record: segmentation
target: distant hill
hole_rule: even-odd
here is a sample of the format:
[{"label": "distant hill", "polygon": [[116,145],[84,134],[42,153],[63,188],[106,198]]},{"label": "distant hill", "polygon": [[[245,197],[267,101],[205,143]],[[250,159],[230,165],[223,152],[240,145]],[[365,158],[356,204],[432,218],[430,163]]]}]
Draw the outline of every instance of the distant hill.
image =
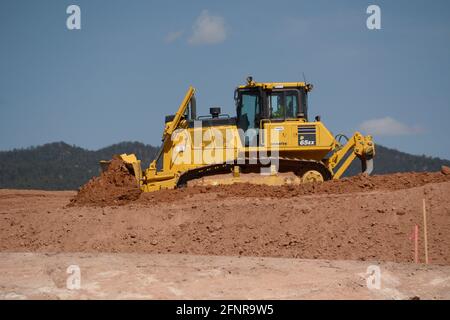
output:
[{"label": "distant hill", "polygon": [[[84,184],[92,177],[100,173],[99,160],[111,159],[114,154],[127,153],[135,153],[142,162],[142,167],[147,167],[156,154],[158,148],[138,142],[121,142],[96,151],[92,151],[69,145],[63,142],[57,142],[35,147],[0,152],[0,188],[60,190],[73,190]],[[450,165],[450,161],[424,156],[418,156],[383,147],[378,145],[374,173],[379,174],[410,171],[438,171],[442,165]],[[349,170],[348,176],[360,172],[360,161],[355,161]]]},{"label": "distant hill", "polygon": [[[410,172],[439,171],[442,165],[450,166],[450,161],[434,157],[430,157],[425,155],[417,156],[419,155],[413,155],[378,145],[376,145],[376,155],[374,161],[374,170],[372,174],[383,174],[399,172]],[[355,175],[361,171],[360,161],[356,159],[349,168],[346,175]]]},{"label": "distant hill", "polygon": [[78,147],[69,145],[63,142],[57,142],[35,147],[0,152],[0,188],[34,189],[57,190],[68,190],[75,189],[87,182],[90,178],[99,174],[100,170],[99,161],[111,159],[113,155],[124,153],[135,153],[142,161],[144,165],[148,165],[156,154],[157,148],[137,142],[123,142],[106,147],[95,151],[91,151]]}]

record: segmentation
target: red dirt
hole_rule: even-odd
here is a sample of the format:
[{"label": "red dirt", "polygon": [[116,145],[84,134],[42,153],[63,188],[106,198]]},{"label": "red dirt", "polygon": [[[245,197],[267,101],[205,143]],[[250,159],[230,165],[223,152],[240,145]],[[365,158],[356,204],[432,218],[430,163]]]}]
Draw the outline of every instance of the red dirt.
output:
[{"label": "red dirt", "polygon": [[450,265],[450,178],[440,173],[417,174],[411,173],[385,176],[358,177],[308,186],[281,187],[247,186],[242,185],[172,190],[143,195],[139,200],[122,206],[102,207],[66,207],[74,193],[34,191],[0,190],[0,251],[178,253],[208,255],[291,257],[296,258],[345,260],[375,260],[399,262],[413,262],[413,244],[410,238],[415,224],[420,227],[419,255],[423,263],[423,235],[422,200],[426,198],[428,217],[429,254],[431,263]]},{"label": "red dirt", "polygon": [[340,194],[384,190],[391,191],[422,186],[426,184],[450,181],[450,176],[439,172],[413,173],[400,173],[388,175],[382,175],[368,176],[363,174],[352,177],[318,183],[296,185],[274,186],[246,184],[248,183],[230,185],[214,186],[197,186],[172,190],[165,190],[149,193],[143,193],[137,202],[145,204],[177,201],[197,194],[208,193],[216,193],[220,198],[241,197],[258,197],[281,198],[289,198],[317,194]]},{"label": "red dirt", "polygon": [[102,172],[100,176],[92,178],[89,182],[82,186],[75,197],[71,201],[71,206],[101,206],[122,205],[138,199],[141,193],[135,178],[131,175],[124,162],[120,159],[116,157],[113,158],[106,171]]},{"label": "red dirt", "polygon": [[370,176],[362,174],[353,177],[327,181],[323,183],[315,183],[296,185],[272,186],[241,183],[232,185],[210,186],[195,186],[172,190],[163,190],[155,192],[141,194],[135,179],[130,173],[123,161],[118,158],[114,158],[106,171],[102,173],[100,177],[94,177],[80,189],[78,193],[71,201],[70,205],[81,206],[104,206],[124,205],[136,200],[142,204],[146,204],[177,201],[200,193],[217,193],[221,198],[238,197],[255,197],[288,198],[316,194],[337,194],[372,191],[377,190],[396,190],[416,187],[431,183],[450,181],[450,175],[447,174],[450,168],[443,166],[441,172],[409,173],[400,173],[388,175],[380,175]]}]

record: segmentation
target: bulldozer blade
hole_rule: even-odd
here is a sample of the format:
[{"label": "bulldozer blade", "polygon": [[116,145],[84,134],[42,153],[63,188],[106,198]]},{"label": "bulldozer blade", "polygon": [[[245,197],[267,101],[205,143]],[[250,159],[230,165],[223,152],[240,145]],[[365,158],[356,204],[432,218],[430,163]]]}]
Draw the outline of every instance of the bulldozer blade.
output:
[{"label": "bulldozer blade", "polygon": [[369,159],[361,159],[362,167],[362,172],[365,174],[370,175],[374,169],[373,158]]},{"label": "bulldozer blade", "polygon": [[140,186],[141,185],[142,173],[141,165],[141,161],[137,159],[135,155],[133,154],[127,155],[129,154],[121,154],[120,157],[124,162],[127,167],[135,177],[138,185]]},{"label": "bulldozer blade", "polygon": [[[122,154],[118,156],[122,160],[129,171],[135,178],[138,185],[139,186],[141,185],[142,173],[141,165],[141,161],[137,159],[135,155],[133,154],[129,155],[125,154]],[[101,160],[100,163],[101,168],[101,172],[103,172],[107,171],[109,166],[111,162],[111,160]]]}]

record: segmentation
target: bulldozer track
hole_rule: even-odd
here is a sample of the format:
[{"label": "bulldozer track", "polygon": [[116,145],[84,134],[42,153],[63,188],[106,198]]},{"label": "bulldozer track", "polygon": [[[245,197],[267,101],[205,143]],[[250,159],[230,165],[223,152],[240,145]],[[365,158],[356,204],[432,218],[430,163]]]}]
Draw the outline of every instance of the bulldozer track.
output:
[{"label": "bulldozer track", "polygon": [[[192,170],[187,171],[180,176],[176,187],[185,187],[188,181],[214,175],[231,173],[234,166],[239,166],[242,174],[251,173],[260,173],[261,168],[266,167],[260,163],[251,163],[257,160],[261,162],[261,159],[251,158],[245,158],[245,163],[242,164],[238,162],[217,164],[202,167]],[[300,177],[306,172],[310,170],[315,170],[321,173],[325,181],[332,179],[332,174],[323,162],[319,161],[304,159],[282,157],[278,157],[278,172],[291,172]],[[270,160],[267,157],[265,160]]]}]

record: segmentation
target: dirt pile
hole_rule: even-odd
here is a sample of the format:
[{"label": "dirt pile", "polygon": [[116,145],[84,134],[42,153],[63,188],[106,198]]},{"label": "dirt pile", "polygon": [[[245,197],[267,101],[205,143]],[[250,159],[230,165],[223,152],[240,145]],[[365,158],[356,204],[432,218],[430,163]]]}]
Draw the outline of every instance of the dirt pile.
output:
[{"label": "dirt pile", "polygon": [[114,157],[109,165],[107,170],[101,173],[99,177],[92,178],[89,182],[82,186],[75,197],[71,201],[69,206],[105,206],[122,205],[138,199],[141,193],[141,191],[137,184],[135,177],[131,174],[125,164],[121,159]]},{"label": "dirt pile", "polygon": [[411,172],[407,173],[399,173],[395,174],[370,176],[362,174],[353,177],[319,183],[296,185],[275,186],[259,185],[251,185],[246,183],[230,185],[212,186],[198,186],[173,190],[163,190],[155,192],[142,194],[137,203],[171,202],[190,197],[196,194],[209,193],[215,193],[218,197],[223,198],[237,197],[242,198],[252,197],[263,198],[289,198],[317,194],[341,194],[348,193],[369,192],[379,190],[387,190],[391,191],[405,189],[422,186],[426,184],[450,181],[450,176],[440,172],[424,172],[420,173]]},{"label": "dirt pile", "polygon": [[[429,256],[432,264],[450,264],[450,182],[427,184],[423,186],[392,191],[388,190],[337,194],[323,194],[294,197],[226,197],[217,193],[199,193],[171,203],[156,201],[150,204],[137,201],[124,206],[65,208],[73,193],[34,191],[0,190],[0,251],[85,252],[124,252],[177,253],[207,255],[285,257],[315,259],[378,260],[400,262],[412,262],[414,258],[414,244],[411,238],[415,225],[419,225],[419,256],[422,263],[424,255],[422,200],[426,200],[428,223],[428,236]],[[190,189],[177,190],[185,195]]]},{"label": "dirt pile", "polygon": [[82,187],[75,198],[71,200],[71,205],[86,206],[107,206],[124,205],[134,201],[139,204],[150,204],[175,202],[197,194],[212,193],[222,198],[231,198],[235,197],[242,198],[288,198],[318,194],[337,194],[367,192],[379,190],[388,190],[392,191],[422,186],[426,184],[450,181],[450,174],[445,170],[449,167],[443,167],[441,172],[403,173],[369,176],[362,174],[348,178],[317,183],[297,185],[272,186],[264,185],[255,185],[247,183],[239,183],[231,185],[209,186],[195,186],[171,190],[164,190],[142,194],[136,184],[134,176],[130,174],[122,160],[114,158],[109,166],[108,170],[102,173],[100,177],[95,177]]}]

